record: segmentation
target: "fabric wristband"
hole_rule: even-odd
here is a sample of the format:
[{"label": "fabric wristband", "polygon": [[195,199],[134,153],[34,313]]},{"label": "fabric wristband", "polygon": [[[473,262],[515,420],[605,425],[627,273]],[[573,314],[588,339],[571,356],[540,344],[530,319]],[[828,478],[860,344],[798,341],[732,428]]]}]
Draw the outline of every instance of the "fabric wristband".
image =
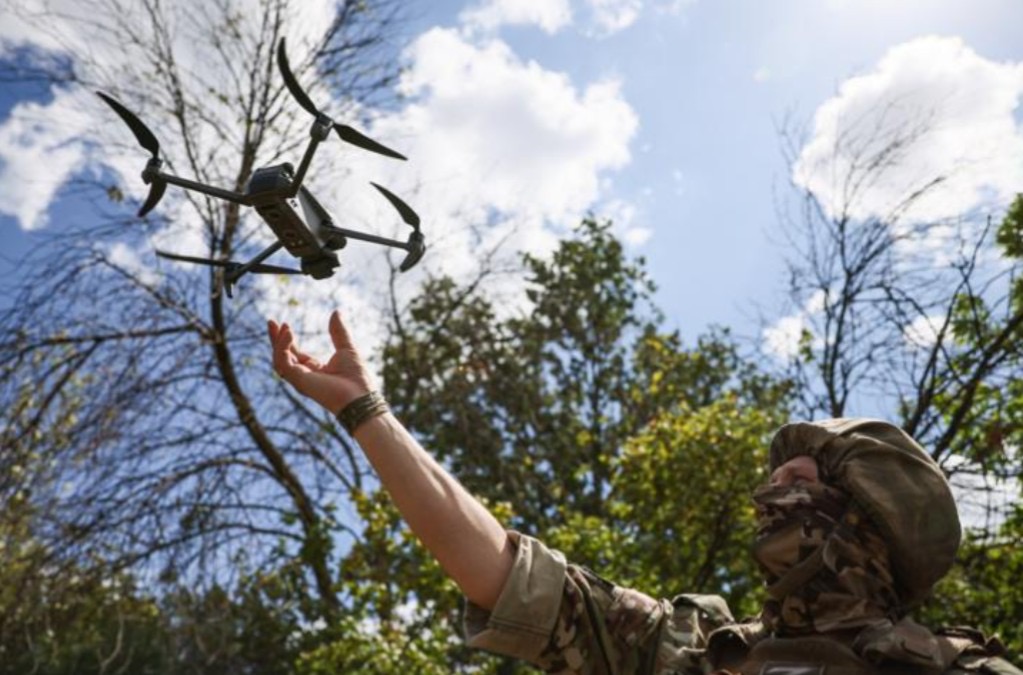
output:
[{"label": "fabric wristband", "polygon": [[372,418],[388,412],[389,408],[383,397],[378,392],[372,391],[350,402],[337,414],[337,418],[350,436],[360,425]]}]

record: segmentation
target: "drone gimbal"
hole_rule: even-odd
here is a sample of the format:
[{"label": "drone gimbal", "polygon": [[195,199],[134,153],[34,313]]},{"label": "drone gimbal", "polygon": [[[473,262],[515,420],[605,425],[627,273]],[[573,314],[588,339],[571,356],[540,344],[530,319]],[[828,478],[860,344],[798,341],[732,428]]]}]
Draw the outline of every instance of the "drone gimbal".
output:
[{"label": "drone gimbal", "polygon": [[[305,274],[317,279],[329,278],[340,264],[335,252],[345,247],[349,238],[402,249],[408,252],[399,269],[404,272],[414,266],[425,252],[425,241],[419,227],[420,219],[412,208],[389,190],[375,183],[371,183],[398,212],[403,221],[414,229],[406,242],[337,227],[328,212],[302,184],[318,144],[328,138],[332,128],[344,142],[388,157],[405,160],[404,156],[364,135],[350,126],[337,123],[318,110],[300,86],[290,68],[283,37],[278,44],[277,61],[286,86],[299,105],[315,117],[310,133],[310,140],[297,170],[289,163],[260,168],[254,171],[243,194],[163,173],[158,140],[138,117],[113,98],[101,92],[96,92],[127,124],[142,147],[152,154],[142,173],[142,180],[151,188],[138,214],[141,218],[154,208],[163,196],[168,184],[196,191],[245,206],[253,206],[275,234],[277,241],[245,263],[185,256],[157,250],[157,255],[169,259],[224,268],[223,284],[230,298],[234,282],[247,273],[280,274]],[[262,262],[282,248],[301,261],[300,269],[284,268]]]}]

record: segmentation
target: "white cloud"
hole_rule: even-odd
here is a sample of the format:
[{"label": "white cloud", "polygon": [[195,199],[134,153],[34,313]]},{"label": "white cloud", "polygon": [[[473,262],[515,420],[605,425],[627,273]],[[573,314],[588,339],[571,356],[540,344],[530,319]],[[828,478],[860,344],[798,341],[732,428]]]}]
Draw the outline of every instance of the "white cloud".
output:
[{"label": "white cloud", "polygon": [[643,7],[643,0],[584,0],[589,10],[594,33],[599,36],[607,36],[621,31],[632,25],[638,18]]},{"label": "white cloud", "polygon": [[[48,102],[20,101],[0,126],[0,211],[16,218],[23,229],[35,229],[47,225],[47,212],[60,187],[82,172],[96,173],[102,166],[117,174],[119,186],[133,198],[143,199],[148,188],[137,179],[147,155],[113,113],[89,89],[52,86]],[[0,25],[0,58],[9,58],[15,50],[22,50],[21,57],[45,64],[61,58],[72,59],[80,80],[118,86],[126,96],[113,91],[157,133],[165,157],[184,159],[179,132],[162,133],[164,118],[145,114],[161,104],[158,96],[143,110],[131,96],[131,92],[151,90],[152,71],[135,41],[123,38],[128,32],[142,41],[152,41],[150,24],[141,5],[128,3],[113,9],[105,3],[76,0],[51,0],[44,9],[30,5],[7,7]],[[201,74],[205,81],[184,79],[185,92],[214,108],[217,98],[208,95],[208,83],[231,81],[231,73],[209,40],[196,40],[194,33],[170,29],[168,34],[180,71]],[[330,0],[316,0],[292,9],[288,38],[291,45],[309,45],[336,10]],[[219,160],[232,149],[211,125],[196,125],[193,130],[202,144],[223,150],[213,158]],[[237,7],[241,31],[260,22],[259,0],[241,0]],[[205,10],[179,3],[167,10],[170,25],[186,14],[201,15]],[[175,191],[171,189],[159,208],[166,215],[174,215]],[[224,107],[225,120],[236,117]]]},{"label": "white cloud", "polygon": [[161,280],[161,275],[142,262],[139,252],[133,249],[123,242],[117,242],[108,248],[106,255],[109,262],[136,276],[143,283],[155,287]]},{"label": "white cloud", "polygon": [[[518,247],[533,250],[551,247],[550,229],[572,225],[601,197],[601,174],[625,166],[630,160],[629,142],[637,129],[637,118],[614,80],[602,80],[579,90],[567,76],[519,59],[504,42],[491,39],[477,45],[452,30],[438,28],[421,35],[406,51],[409,65],[400,87],[414,102],[393,116],[381,117],[375,128],[383,135],[403,134],[415,174],[395,174],[395,180],[410,181],[408,189],[418,188],[417,205],[425,211],[426,221],[438,224],[456,222],[490,223],[494,233],[484,239],[491,244],[513,232]],[[459,250],[457,255],[438,254],[431,257],[454,267],[473,261],[468,230],[463,235],[442,227],[445,244]]]},{"label": "white cloud", "polygon": [[[366,185],[369,179],[381,182],[406,199],[421,216],[429,250],[417,269],[400,276],[399,301],[412,296],[424,275],[444,273],[464,281],[477,273],[484,258],[499,250],[491,263],[500,268],[517,259],[519,250],[545,255],[590,209],[601,208],[608,188],[607,174],[630,163],[629,145],[639,123],[615,80],[602,80],[579,87],[564,74],[548,70],[535,62],[522,60],[502,40],[470,36],[455,29],[433,28],[420,35],[405,51],[406,67],[399,86],[408,103],[403,109],[378,115],[367,132],[409,156],[410,162],[395,162],[360,153],[349,156],[346,175],[330,173],[317,157],[316,195],[327,205],[344,204],[346,219],[354,226],[405,239],[409,228],[399,223],[388,205]],[[380,249],[354,242],[340,255],[344,264],[336,284],[319,284],[379,297],[386,286],[388,270]],[[503,312],[521,311],[518,276],[492,277],[486,289]],[[341,295],[316,291],[302,296],[315,315]],[[623,230],[634,242],[643,236],[623,224]],[[615,216],[632,213],[627,205],[618,204]],[[365,328],[367,344],[371,344],[377,329]],[[318,330],[323,318],[311,319],[310,330]],[[366,317],[369,307],[359,307],[356,314]],[[338,152],[326,145],[320,153]],[[288,284],[318,284],[295,280]]]},{"label": "white cloud", "polygon": [[553,34],[571,23],[572,17],[569,0],[487,0],[465,10],[459,16],[460,20],[470,28],[485,31],[492,31],[504,25],[536,25],[549,34]]},{"label": "white cloud", "polygon": [[821,289],[813,293],[806,301],[802,307],[792,314],[779,319],[773,324],[762,331],[763,345],[763,351],[781,361],[788,361],[798,356],[805,335],[809,332],[812,348],[817,349],[823,345],[823,341],[819,336],[815,336],[811,322],[814,316],[823,311],[825,306],[826,294]]},{"label": "white cloud", "polygon": [[650,227],[634,226],[623,232],[621,236],[626,244],[631,247],[636,248],[640,247],[647,243],[653,235],[653,231]]},{"label": "white cloud", "polygon": [[88,94],[81,90],[72,91],[58,90],[50,103],[21,102],[14,107],[9,117],[0,127],[0,211],[16,218],[23,229],[32,230],[46,226],[48,208],[60,188],[68,178],[83,169],[89,158],[88,146],[77,140],[96,124],[86,112],[94,108]]},{"label": "white cloud", "polygon": [[908,345],[917,348],[930,348],[937,342],[945,317],[936,315],[934,316],[924,315],[916,318],[910,324],[906,326],[903,332],[903,336]]},{"label": "white cloud", "polygon": [[613,233],[628,247],[639,248],[648,242],[653,235],[652,229],[638,223],[638,210],[633,203],[620,199],[611,199],[601,204],[597,212],[600,218],[606,218],[611,220]]},{"label": "white cloud", "polygon": [[765,66],[761,66],[754,71],[753,76],[753,80],[758,83],[762,83],[767,81],[771,78],[772,74],[769,68]]},{"label": "white cloud", "polygon": [[[890,49],[872,72],[845,80],[836,96],[823,103],[816,112],[814,135],[802,150],[793,172],[794,182],[815,192],[832,216],[843,212],[855,218],[900,216],[905,222],[950,218],[980,206],[1002,203],[1011,198],[1023,183],[1023,135],[1014,117],[1023,93],[1023,63],[1000,63],[982,58],[957,38],[928,37],[913,40]],[[905,198],[940,176],[945,178],[937,188],[925,193],[908,209],[902,208]]]},{"label": "white cloud", "polygon": [[[603,177],[631,162],[630,145],[639,121],[613,78],[579,85],[565,75],[520,58],[503,41],[454,29],[434,28],[417,37],[405,51],[406,67],[399,87],[408,104],[394,111],[363,111],[371,120],[362,130],[411,158],[400,163],[344,147],[333,137],[319,148],[306,184],[344,226],[405,239],[410,231],[367,182],[381,182],[406,199],[421,215],[429,251],[418,268],[400,278],[399,299],[412,297],[426,273],[447,273],[463,279],[478,272],[482,258],[498,247],[506,260],[523,250],[541,254],[550,251],[587,211],[600,205],[608,188]],[[55,191],[78,173],[106,168],[131,199],[142,200],[148,188],[137,177],[147,157],[125,126],[89,91],[55,89],[51,103],[23,103],[0,127],[0,210],[15,214],[23,227],[41,227]],[[353,241],[340,255],[343,267],[331,281],[258,277],[242,280],[240,287],[263,293],[259,306],[267,316],[290,317],[300,331],[320,336],[329,310],[338,305],[359,319],[353,330],[362,345],[377,345],[381,334],[378,321],[390,270],[382,248]],[[106,82],[112,73],[120,73],[116,95],[154,130],[169,167],[184,166],[186,152],[166,113],[168,101],[133,97],[154,87],[142,82],[143,60],[133,48],[98,41],[87,51],[93,60],[79,65],[88,80]],[[184,191],[171,187],[155,212],[167,222],[152,238],[151,245],[185,254],[204,255],[207,245],[200,214],[186,201]],[[184,72],[195,72],[197,80],[186,79],[186,95],[211,106],[210,114],[224,120],[235,120],[236,112],[201,94],[204,82],[231,79],[216,70],[223,62],[207,53],[210,46],[175,35],[175,54]],[[210,182],[227,186],[237,158],[235,145],[222,142],[221,129],[197,120],[191,129],[199,148],[211,149]],[[299,78],[326,112],[351,111],[350,104],[329,100],[329,92],[301,73]],[[54,24],[44,34],[64,33],[59,45],[89,45],[89,37],[79,24]],[[324,26],[334,3],[324,0],[300,5],[311,17],[300,25]],[[288,35],[291,63],[301,64],[315,35]],[[291,100],[284,108],[293,118],[289,135],[306,136],[308,116]],[[245,214],[256,244],[270,242],[270,233],[250,211]],[[297,162],[298,157],[259,157],[258,163]],[[43,44],[42,37],[25,30],[21,43]],[[639,229],[624,231],[636,244],[647,236]],[[280,254],[270,262],[297,264]],[[16,183],[10,180],[16,165],[23,166]],[[283,139],[278,128],[268,147]],[[113,251],[127,262],[129,250]],[[513,294],[507,285],[495,292]],[[167,269],[179,263],[161,261]]]},{"label": "white cloud", "polygon": [[781,360],[789,360],[797,356],[801,339],[807,327],[806,318],[801,314],[795,314],[780,318],[772,325],[763,330],[764,348],[767,353]]}]

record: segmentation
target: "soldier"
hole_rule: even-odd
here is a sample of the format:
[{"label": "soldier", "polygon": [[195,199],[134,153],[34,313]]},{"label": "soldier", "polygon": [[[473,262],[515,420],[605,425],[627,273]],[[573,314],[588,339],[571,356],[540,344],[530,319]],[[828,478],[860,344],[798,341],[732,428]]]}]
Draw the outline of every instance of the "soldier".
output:
[{"label": "soldier", "polygon": [[659,601],[632,589],[616,586],[527,536],[507,530],[415,441],[378,395],[337,311],[328,321],[335,354],[324,364],[299,349],[290,326],[268,322],[275,370],[299,391],[335,414],[362,449],[408,524],[469,600],[465,627],[469,645],[526,660],[549,672],[601,675],[711,673],[740,673],[744,675],[855,675],[881,673],[969,673],[1023,674],[1001,657],[1001,644],[967,628],[932,632],[907,616],[951,566],[961,537],[957,509],[945,478],[930,456],[910,437],[889,423],[860,419],[788,424],[777,433],[770,447],[771,481],[752,495],[760,520],[753,553],[765,577],[768,598],[758,619],[737,624],[721,596],[686,595]]}]

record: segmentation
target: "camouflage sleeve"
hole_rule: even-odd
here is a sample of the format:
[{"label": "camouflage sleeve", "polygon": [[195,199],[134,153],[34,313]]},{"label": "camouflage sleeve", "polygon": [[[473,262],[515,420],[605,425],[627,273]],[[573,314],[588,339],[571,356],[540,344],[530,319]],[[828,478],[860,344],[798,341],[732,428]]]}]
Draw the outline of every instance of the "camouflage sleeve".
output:
[{"label": "camouflage sleeve", "polygon": [[614,585],[585,568],[568,564],[560,553],[547,548],[537,540],[511,532],[517,547],[516,561],[492,614],[469,602],[466,618],[466,631],[469,645],[528,661],[549,672],[595,675],[627,675],[660,671],[670,663],[674,668],[682,665],[684,652],[695,652],[704,640],[704,627],[697,610],[677,612],[670,601],[656,600],[637,591]]}]

